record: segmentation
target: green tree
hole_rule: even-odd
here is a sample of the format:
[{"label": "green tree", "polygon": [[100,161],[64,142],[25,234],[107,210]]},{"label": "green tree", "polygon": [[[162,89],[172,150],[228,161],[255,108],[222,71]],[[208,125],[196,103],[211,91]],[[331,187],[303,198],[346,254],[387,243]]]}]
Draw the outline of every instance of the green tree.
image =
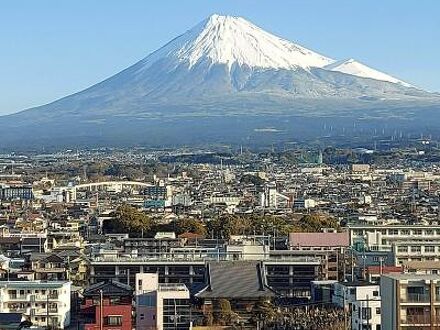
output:
[{"label": "green tree", "polygon": [[331,217],[315,213],[313,214],[309,214],[305,215],[301,218],[293,229],[298,232],[317,232],[322,230],[322,228],[333,228],[337,230],[341,230],[339,224],[337,220]]},{"label": "green tree", "polygon": [[238,321],[238,315],[232,311],[231,305],[228,299],[221,299],[217,300],[217,304],[215,304],[215,308],[216,312],[215,311],[214,317],[217,324],[222,325],[232,325]]},{"label": "green tree", "polygon": [[126,232],[138,234],[138,235],[142,232],[147,233],[150,231],[154,224],[153,220],[147,215],[134,207],[127,205],[123,205],[118,207],[115,213],[115,216],[112,220],[112,226],[114,231],[121,232]]},{"label": "green tree", "polygon": [[173,224],[175,233],[177,234],[181,234],[187,232],[196,234],[204,236],[206,236],[207,231],[203,223],[199,220],[191,218],[185,218],[181,219],[175,220]]}]

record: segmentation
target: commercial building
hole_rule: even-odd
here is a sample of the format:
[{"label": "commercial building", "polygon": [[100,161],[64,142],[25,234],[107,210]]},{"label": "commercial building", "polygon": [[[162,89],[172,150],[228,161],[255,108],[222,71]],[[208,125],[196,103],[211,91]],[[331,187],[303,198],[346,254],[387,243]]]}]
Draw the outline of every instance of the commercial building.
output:
[{"label": "commercial building", "polygon": [[394,253],[395,257],[394,264],[397,265],[410,261],[438,261],[440,249],[440,226],[436,225],[350,225],[350,244],[356,246],[361,246],[368,251],[390,251]]},{"label": "commercial building", "polygon": [[14,184],[0,184],[0,200],[16,200],[14,199],[24,200],[29,201],[27,200],[32,200],[33,196],[32,184],[16,183],[12,183]]}]

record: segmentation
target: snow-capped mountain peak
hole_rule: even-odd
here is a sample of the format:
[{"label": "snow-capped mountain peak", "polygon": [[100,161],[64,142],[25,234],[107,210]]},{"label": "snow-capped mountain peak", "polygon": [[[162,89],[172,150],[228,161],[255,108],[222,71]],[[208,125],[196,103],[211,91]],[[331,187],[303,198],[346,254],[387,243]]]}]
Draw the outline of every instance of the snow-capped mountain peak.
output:
[{"label": "snow-capped mountain peak", "polygon": [[178,63],[187,63],[190,68],[201,62],[206,62],[210,64],[226,64],[230,69],[234,64],[241,65],[246,65],[253,68],[280,69],[289,69],[317,67],[323,67],[335,61],[296,44],[273,35],[265,31],[241,17],[212,15],[182,35],[176,38],[166,45],[146,58],[143,63],[148,67],[158,60],[164,58],[172,59]]},{"label": "snow-capped mountain peak", "polygon": [[327,70],[340,72],[360,77],[373,79],[383,81],[399,84],[406,87],[413,87],[413,86],[403,81],[382,72],[378,71],[363,64],[351,58],[349,59],[343,60],[332,63],[323,68]]}]

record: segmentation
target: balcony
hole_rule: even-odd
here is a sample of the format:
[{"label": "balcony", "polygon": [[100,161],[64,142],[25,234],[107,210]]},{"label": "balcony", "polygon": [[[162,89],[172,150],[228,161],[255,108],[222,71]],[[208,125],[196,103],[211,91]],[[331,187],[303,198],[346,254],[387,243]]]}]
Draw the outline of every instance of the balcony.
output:
[{"label": "balcony", "polygon": [[53,300],[57,300],[59,299],[59,295],[57,294],[49,294],[47,295],[35,295],[34,301],[42,301]]},{"label": "balcony", "polygon": [[12,301],[27,301],[28,299],[28,295],[9,295],[9,300]]},{"label": "balcony", "polygon": [[408,293],[407,292],[406,296],[407,297],[403,296],[401,302],[408,303],[426,303],[430,302],[430,296],[431,295],[427,294]]},{"label": "balcony", "polygon": [[33,308],[30,310],[31,314],[31,316],[45,316],[49,314],[58,314],[58,308],[56,307],[51,307],[47,308],[37,307],[38,308]]},{"label": "balcony", "polygon": [[401,322],[402,324],[417,325],[415,324],[420,325],[424,324],[429,325],[430,323],[430,315],[428,314],[416,314],[414,315],[407,315],[406,317],[402,317]]}]

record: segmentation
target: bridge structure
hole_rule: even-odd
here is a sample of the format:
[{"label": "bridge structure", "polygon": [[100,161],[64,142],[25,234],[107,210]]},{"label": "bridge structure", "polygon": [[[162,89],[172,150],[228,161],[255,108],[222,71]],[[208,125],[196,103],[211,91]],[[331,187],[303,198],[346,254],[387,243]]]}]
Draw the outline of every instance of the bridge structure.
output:
[{"label": "bridge structure", "polygon": [[126,189],[140,189],[153,186],[152,184],[148,183],[133,181],[105,181],[101,182],[97,182],[80,184],[72,186],[68,190],[70,194],[70,200],[75,201],[77,198],[77,191],[88,191],[92,192],[97,191],[109,191],[120,192]]}]

